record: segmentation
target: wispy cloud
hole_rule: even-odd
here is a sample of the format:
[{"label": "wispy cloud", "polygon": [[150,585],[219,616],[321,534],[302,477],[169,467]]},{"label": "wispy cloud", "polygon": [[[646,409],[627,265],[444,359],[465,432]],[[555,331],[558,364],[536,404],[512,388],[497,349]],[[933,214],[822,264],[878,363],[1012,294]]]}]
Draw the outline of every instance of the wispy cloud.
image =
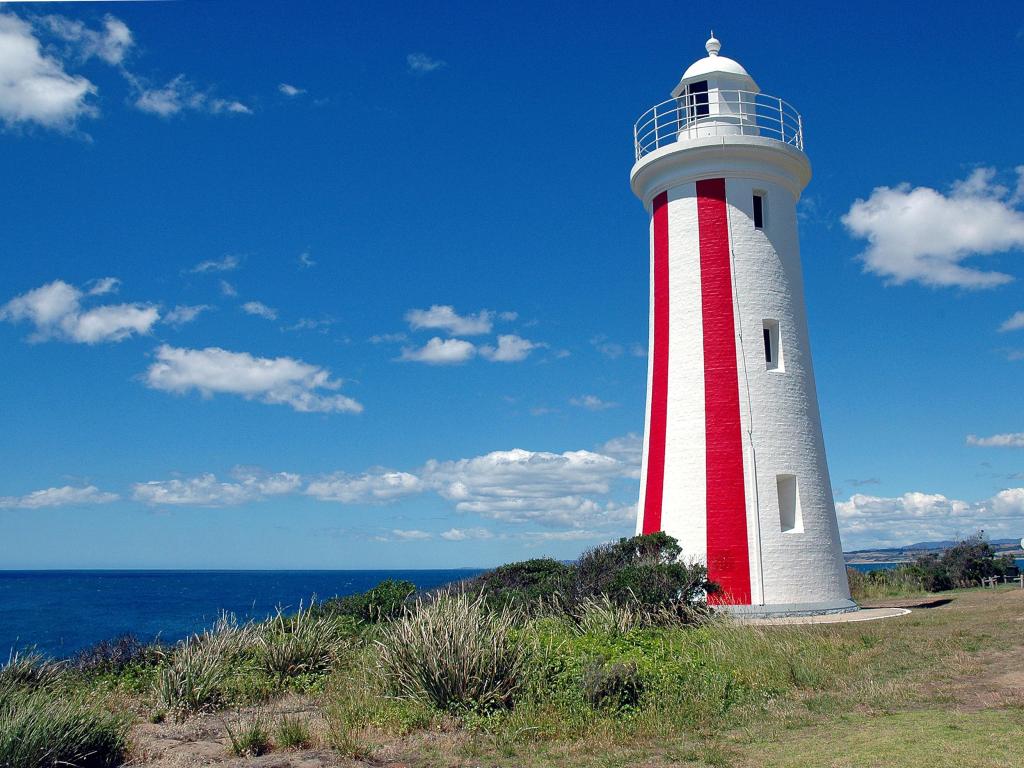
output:
[{"label": "wispy cloud", "polygon": [[110,503],[119,499],[118,494],[100,491],[96,486],[91,485],[83,487],[75,487],[71,486],[55,487],[34,491],[23,496],[17,497],[6,496],[0,498],[0,509],[36,509],[54,507],[96,505]]},{"label": "wispy cloud", "polygon": [[307,93],[306,89],[298,87],[294,85],[286,83],[279,83],[278,88],[279,92],[288,97],[292,98]]},{"label": "wispy cloud", "polygon": [[407,55],[406,59],[408,68],[411,73],[418,74],[425,74],[434,72],[447,66],[445,62],[421,52],[415,52]]},{"label": "wispy cloud", "polygon": [[441,329],[452,335],[478,335],[490,333],[493,326],[494,311],[482,310],[478,314],[459,315],[451,305],[434,305],[427,309],[411,309],[406,313],[405,318],[413,330],[430,329]]},{"label": "wispy cloud", "polygon": [[1024,448],[1024,432],[1006,433],[993,435],[986,437],[980,437],[972,434],[966,437],[966,444],[971,446],[984,447],[1007,447]]},{"label": "wispy cloud", "polygon": [[252,108],[235,99],[227,99],[214,96],[210,90],[199,90],[184,74],[179,74],[164,85],[157,87],[147,86],[138,78],[131,78],[136,91],[134,105],[140,110],[166,119],[187,111],[205,112],[211,114],[252,114]]},{"label": "wispy cloud", "polygon": [[238,256],[228,254],[219,259],[206,260],[198,263],[188,271],[195,274],[214,273],[222,273],[236,270],[241,265],[241,260]]},{"label": "wispy cloud", "polygon": [[603,400],[595,395],[589,394],[579,397],[574,397],[569,400],[571,405],[593,411],[599,411],[617,407],[618,403]]},{"label": "wispy cloud", "polygon": [[208,305],[177,305],[166,313],[163,318],[163,322],[176,328],[192,322],[202,313],[213,308]]},{"label": "wispy cloud", "polygon": [[1002,324],[999,328],[1000,332],[1006,332],[1024,329],[1024,310],[1015,313]]},{"label": "wispy cloud", "polygon": [[258,301],[250,301],[244,303],[241,308],[245,313],[249,315],[261,317],[268,320],[276,320],[278,316],[277,310]]}]

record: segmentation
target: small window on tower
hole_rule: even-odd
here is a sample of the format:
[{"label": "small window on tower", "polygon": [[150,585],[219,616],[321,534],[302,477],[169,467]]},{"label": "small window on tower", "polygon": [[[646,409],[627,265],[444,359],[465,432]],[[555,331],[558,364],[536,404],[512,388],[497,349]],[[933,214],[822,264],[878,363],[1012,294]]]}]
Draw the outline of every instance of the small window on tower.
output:
[{"label": "small window on tower", "polygon": [[753,196],[753,220],[755,228],[760,229],[764,228],[764,194],[756,191]]},{"label": "small window on tower", "polygon": [[802,522],[802,516],[797,479],[795,475],[784,474],[777,476],[777,485],[780,520],[780,525],[782,533],[798,533],[803,531]]},{"label": "small window on tower", "polygon": [[766,368],[769,370],[783,370],[782,361],[782,354],[779,323],[773,320],[763,320],[763,339]]}]

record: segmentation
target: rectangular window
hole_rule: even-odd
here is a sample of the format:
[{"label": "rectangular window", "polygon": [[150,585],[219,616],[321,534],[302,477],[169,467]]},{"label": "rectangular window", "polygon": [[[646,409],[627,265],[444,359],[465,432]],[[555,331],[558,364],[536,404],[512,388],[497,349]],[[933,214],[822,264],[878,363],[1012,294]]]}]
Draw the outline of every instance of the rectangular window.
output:
[{"label": "rectangular window", "polygon": [[708,85],[707,81],[698,81],[690,84],[687,89],[689,104],[689,110],[691,119],[710,115],[709,114]]},{"label": "rectangular window", "polygon": [[764,229],[764,196],[760,193],[755,193],[753,196],[753,220],[755,228],[760,229]]},{"label": "rectangular window", "polygon": [[766,369],[771,370],[783,370],[782,359],[782,352],[780,334],[780,329],[778,321],[772,320],[763,320],[763,338]]},{"label": "rectangular window", "polygon": [[784,474],[777,476],[777,484],[781,531],[785,533],[797,533],[802,532],[802,518],[797,479],[795,475]]}]

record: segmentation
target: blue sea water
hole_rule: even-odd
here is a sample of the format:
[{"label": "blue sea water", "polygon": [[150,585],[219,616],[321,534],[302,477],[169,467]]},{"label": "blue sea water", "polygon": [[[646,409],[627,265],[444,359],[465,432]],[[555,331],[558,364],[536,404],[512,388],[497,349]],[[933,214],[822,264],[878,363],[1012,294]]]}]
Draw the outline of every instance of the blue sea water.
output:
[{"label": "blue sea water", "polygon": [[293,610],[316,595],[318,600],[365,591],[387,578],[406,579],[424,590],[476,575],[480,570],[411,570],[403,571],[0,571],[0,665],[6,661],[9,649],[33,646],[40,652],[56,657],[67,657],[102,640],[130,632],[146,642],[158,637],[170,643],[212,625],[221,611],[233,612],[240,619],[262,619],[274,612],[277,606]]}]

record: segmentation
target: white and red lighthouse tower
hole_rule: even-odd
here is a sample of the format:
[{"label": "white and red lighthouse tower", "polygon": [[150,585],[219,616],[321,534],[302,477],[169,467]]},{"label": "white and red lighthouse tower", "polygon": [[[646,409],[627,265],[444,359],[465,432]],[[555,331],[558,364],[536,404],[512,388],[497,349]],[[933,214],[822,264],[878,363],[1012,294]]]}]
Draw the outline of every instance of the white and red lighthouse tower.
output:
[{"label": "white and red lighthouse tower", "polygon": [[746,613],[793,614],[852,610],[823,443],[808,336],[795,206],[810,177],[800,115],[783,100],[764,95],[741,64],[718,54],[722,44],[712,36],[706,44],[708,56],[689,66],[669,100],[648,110],[635,125],[636,162],[631,171],[631,187],[651,214],[651,285],[650,352],[645,437],[637,529],[640,534],[663,530],[679,540],[684,558],[706,562],[710,578],[724,589],[716,599]]}]

